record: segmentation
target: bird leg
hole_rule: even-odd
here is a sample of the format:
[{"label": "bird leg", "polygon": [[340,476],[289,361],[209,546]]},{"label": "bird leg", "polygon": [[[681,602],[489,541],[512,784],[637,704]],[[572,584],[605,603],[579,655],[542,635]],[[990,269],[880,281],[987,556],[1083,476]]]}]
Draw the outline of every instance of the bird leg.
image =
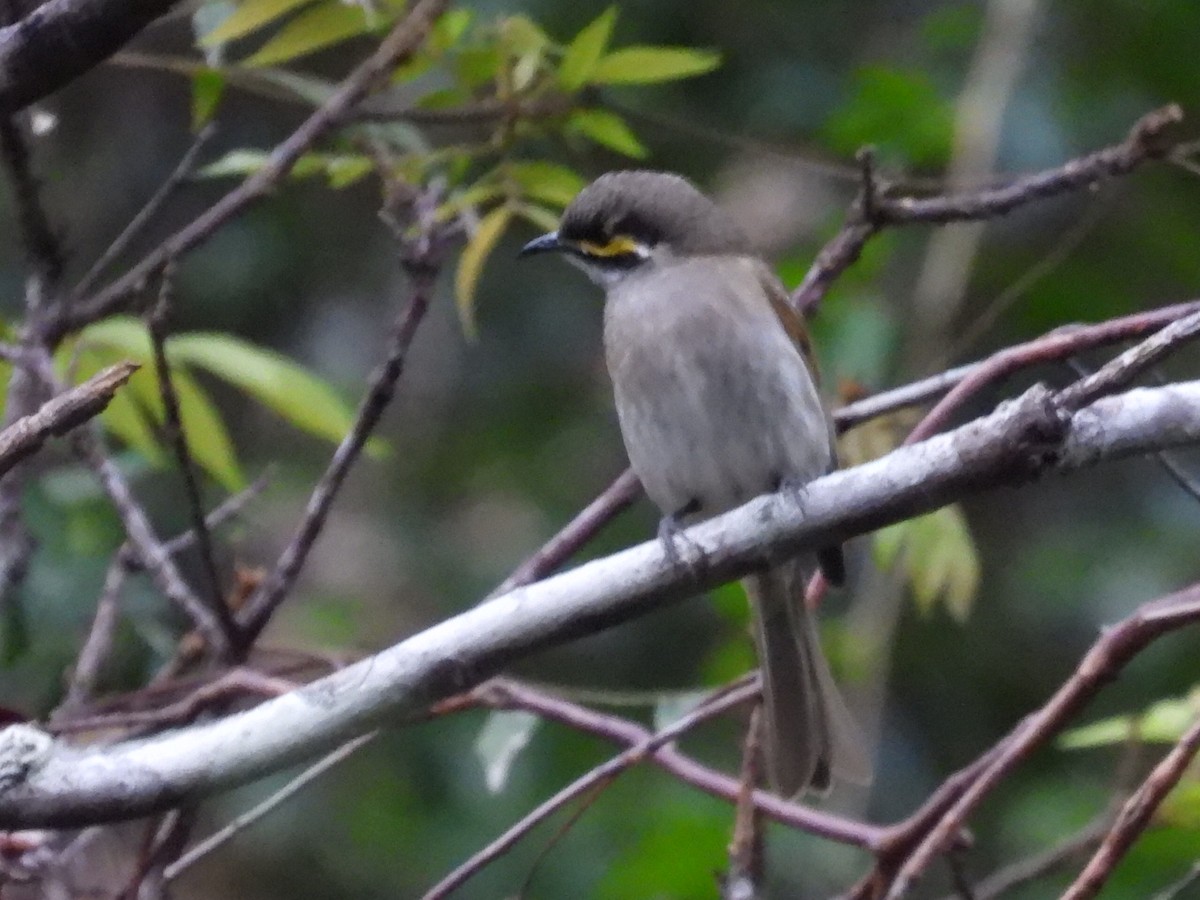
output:
[{"label": "bird leg", "polygon": [[[702,577],[707,565],[707,554],[701,546],[689,538],[684,530],[684,519],[700,511],[701,505],[698,499],[694,498],[681,508],[661,519],[658,528],[658,537],[663,546],[665,555],[675,568],[685,568],[696,578]],[[687,557],[681,552],[681,546],[687,550]]]}]

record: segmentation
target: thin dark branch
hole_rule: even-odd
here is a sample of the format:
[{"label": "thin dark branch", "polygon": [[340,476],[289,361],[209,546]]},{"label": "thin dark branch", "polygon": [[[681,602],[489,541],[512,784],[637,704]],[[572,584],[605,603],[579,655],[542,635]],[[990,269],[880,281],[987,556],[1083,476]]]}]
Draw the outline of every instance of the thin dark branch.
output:
[{"label": "thin dark branch", "polygon": [[[1067,680],[1044,706],[1024,719],[990,752],[986,763],[952,804],[921,837],[920,842],[900,867],[893,880],[887,878],[889,866],[896,864],[896,859],[887,853],[882,855],[875,874],[875,880],[891,881],[887,896],[891,900],[904,897],[932,861],[952,844],[968,817],[1004,777],[1055,734],[1107,683],[1146,646],[1165,633],[1200,621],[1200,584],[1143,605],[1130,616],[1106,630],[1087,653]],[[912,834],[901,828],[892,837],[900,845],[911,840]],[[877,896],[869,893],[854,896]]]},{"label": "thin dark branch", "polygon": [[[1173,149],[1172,127],[1182,120],[1182,110],[1174,104],[1144,115],[1121,143],[1072,160],[1054,169],[1015,178],[1004,186],[931,197],[889,196],[889,186],[869,183],[854,205],[844,227],[825,245],[792,296],[793,303],[804,312],[814,311],[835,279],[858,259],[867,241],[885,227],[919,223],[934,224],[995,218],[1025,204],[1079,189],[1106,178],[1126,175],[1147,161],[1164,159]],[[863,201],[864,197],[874,200],[867,209]]]},{"label": "thin dark branch", "polygon": [[1062,900],[1088,900],[1099,893],[1117,865],[1132,845],[1146,829],[1153,815],[1171,790],[1181,779],[1200,747],[1200,718],[1192,725],[1124,805],[1108,833],[1082,873],[1062,896]]},{"label": "thin dark branch", "polygon": [[[16,117],[0,115],[0,156],[13,191],[20,233],[28,265],[36,285],[31,285],[27,291],[27,306],[31,314],[40,313],[42,307],[51,300],[50,294],[60,280],[64,266],[64,257],[59,238],[50,222],[42,201],[38,181],[33,172],[26,137]],[[4,93],[0,82],[0,97]],[[0,56],[4,46],[0,43]]]},{"label": "thin dark branch", "polygon": [[270,154],[265,164],[188,225],[169,237],[115,282],[89,298],[79,298],[57,324],[52,337],[57,339],[119,310],[171,260],[177,259],[209,238],[230,219],[264,196],[290,173],[298,159],[356,107],[396,66],[409,58],[422,44],[432,24],[445,8],[449,0],[418,0],[380,43],[376,51],[343,80],[337,90]]},{"label": "thin dark branch", "polygon": [[764,835],[762,818],[754,802],[754,792],[760,777],[761,761],[761,704],[751,712],[744,740],[740,778],[741,790],[737,799],[734,829],[728,850],[730,868],[721,879],[721,900],[755,900],[764,875]]},{"label": "thin dark branch", "polygon": [[290,591],[324,524],[342,484],[393,397],[404,368],[412,341],[430,303],[443,247],[432,250],[428,248],[423,259],[411,261],[407,268],[410,279],[408,300],[392,327],[386,357],[372,375],[350,431],[337,448],[325,472],[314,488],[299,526],[270,573],[240,611],[238,618],[247,645],[252,644]]},{"label": "thin dark branch", "polygon": [[212,538],[207,526],[196,466],[192,457],[182,419],[177,391],[166,351],[174,267],[168,264],[163,273],[158,299],[146,320],[154,357],[156,375],[163,409],[166,435],[175,455],[186,495],[191,525],[202,567],[209,584],[208,601],[214,616],[224,634],[224,645],[237,655],[243,648],[239,630],[227,603],[217,567]]},{"label": "thin dark branch", "polygon": [[147,201],[109,246],[97,259],[71,291],[71,298],[84,297],[90,292],[101,275],[128,247],[158,213],[175,191],[191,173],[200,154],[215,133],[215,126],[211,123],[198,133],[189,148],[169,176]]},{"label": "thin dark branch", "polygon": [[51,94],[103,61],[140,32],[148,24],[174,6],[177,0],[48,0],[19,22],[0,30],[0,112],[11,114]]}]

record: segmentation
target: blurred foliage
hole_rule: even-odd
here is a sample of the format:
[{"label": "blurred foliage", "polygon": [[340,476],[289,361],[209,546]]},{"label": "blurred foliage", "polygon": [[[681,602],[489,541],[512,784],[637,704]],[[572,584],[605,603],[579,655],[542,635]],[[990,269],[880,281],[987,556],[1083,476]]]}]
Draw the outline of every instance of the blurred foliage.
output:
[{"label": "blurred foliage", "polygon": [[[864,142],[877,146],[886,173],[934,176],[949,160],[957,101],[984,34],[985,2],[812,2],[577,4],[485,1],[455,6],[362,117],[345,123],[299,162],[289,183],[179,266],[179,333],[167,343],[183,396],[185,425],[217,497],[271,461],[279,466],[270,494],[220,540],[221,563],[270,563],[288,535],[373,360],[398,286],[393,243],[377,222],[379,167],[443,190],[439,215],[465,221],[472,238],[417,341],[383,438],[393,451],[361,462],[270,641],[337,652],[374,649],[474,603],[620,471],[624,460],[598,353],[599,304],[591,287],[560,267],[511,261],[519,242],[551,227],[579,186],[607,168],[641,164],[682,171],[727,201],[793,286],[842,219],[859,177],[848,157]],[[1200,509],[1150,462],[1133,461],[1028,489],[994,492],[889,531],[871,548],[856,548],[852,588],[828,601],[824,623],[856,695],[887,698],[867,729],[879,735],[873,791],[835,790],[832,808],[886,822],[908,814],[945,776],[990,746],[1065,679],[1102,624],[1200,575],[1194,544]],[[179,19],[160,24],[126,54],[47,101],[60,124],[34,146],[49,201],[80,269],[103,250],[208,122],[220,128],[210,160],[146,239],[160,239],[250,172],[394,22],[399,3],[326,0],[255,0],[199,4],[188,34]],[[197,897],[412,897],[612,749],[561,727],[467,714],[390,732],[194,871],[180,888]],[[1193,237],[1200,196],[1195,175],[1164,166],[989,222],[972,271],[960,331],[1084,222],[1086,233],[977,338],[927,348],[930,360],[964,361],[1051,328],[1195,296],[1199,272]],[[1143,111],[1196,94],[1197,3],[1046,2],[1005,119],[997,166],[1008,173],[1046,167],[1120,138]],[[463,898],[510,896],[533,872],[525,897],[713,897],[731,826],[731,809],[646,767],[623,774],[559,834],[574,808],[541,828],[458,893]],[[1188,714],[1178,698],[1197,683],[1192,635],[1157,642],[1087,710],[1092,722],[1025,763],[970,823],[977,842],[963,862],[971,878],[1062,840],[1108,804],[1130,727],[1170,736]],[[121,529],[95,483],[66,457],[50,454],[27,491],[28,522],[38,545],[21,603],[6,607],[2,705],[39,715],[57,702]],[[608,691],[617,710],[646,723],[675,714],[698,689],[742,674],[753,662],[740,589],[735,586],[522,664],[519,675]],[[925,258],[929,229],[885,232],[835,285],[813,322],[828,391],[850,383],[872,391],[907,379],[901,348],[913,339],[910,297]],[[129,451],[117,457],[164,535],[188,522],[160,435],[161,411],[150,365],[104,418]],[[1200,797],[1190,776],[1118,871],[1106,897],[1141,899],[1180,879],[1194,862]],[[170,655],[183,625],[143,578],[132,579],[105,690],[141,685]],[[769,847],[773,896],[825,897],[862,872],[864,856],[771,827]],[[149,361],[141,323],[117,320],[89,330],[57,360],[76,379],[119,357]],[[684,738],[683,749],[730,771],[738,766],[742,722],[727,720]],[[585,553],[596,556],[652,535],[655,515],[643,505],[608,528]],[[842,451],[850,461],[886,453],[910,423],[906,420],[852,430]],[[10,201],[0,269],[14,323],[24,274]],[[994,389],[963,415],[985,410],[1035,377],[1060,384],[1069,374],[1047,369]],[[261,798],[259,785],[212,806],[213,825]],[[1049,897],[1061,882],[1043,881],[1013,896]],[[1165,374],[1185,376],[1195,359],[1172,360]],[[881,552],[904,577],[873,571]],[[933,873],[923,897],[951,889]],[[1139,774],[1165,749],[1148,747]]]}]

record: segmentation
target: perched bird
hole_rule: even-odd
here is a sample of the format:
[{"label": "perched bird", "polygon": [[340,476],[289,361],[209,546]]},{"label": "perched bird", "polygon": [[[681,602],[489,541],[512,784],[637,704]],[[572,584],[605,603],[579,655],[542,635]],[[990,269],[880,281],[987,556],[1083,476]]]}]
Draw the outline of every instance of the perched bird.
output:
[{"label": "perched bird", "polygon": [[[672,556],[679,526],[719,514],[764,493],[801,486],[836,467],[833,431],[817,387],[803,321],[790,305],[784,289],[729,216],[685,178],[661,171],[621,171],[604,175],[582,190],[566,209],[558,230],[527,243],[521,254],[558,251],[605,289],[604,346],[623,438],[633,470],[664,515],[660,532]],[[868,767],[819,645],[815,622],[803,599],[804,584],[818,563],[831,583],[840,583],[846,574],[840,545],[747,577],[745,584],[753,609],[764,696],[767,771],[773,787],[784,796],[828,788],[833,773],[858,781],[869,778]]]}]

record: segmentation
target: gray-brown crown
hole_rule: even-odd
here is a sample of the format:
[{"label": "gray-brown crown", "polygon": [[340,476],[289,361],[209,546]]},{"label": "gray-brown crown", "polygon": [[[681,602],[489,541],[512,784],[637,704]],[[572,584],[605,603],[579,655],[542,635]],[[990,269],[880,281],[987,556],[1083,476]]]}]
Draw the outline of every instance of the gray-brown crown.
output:
[{"label": "gray-brown crown", "polygon": [[617,235],[627,235],[649,245],[665,244],[679,254],[702,255],[750,252],[746,237],[729,216],[687,179],[671,173],[646,170],[627,170],[605,174],[583,189],[567,208],[560,223],[559,237],[571,241],[588,241],[603,245]]}]

